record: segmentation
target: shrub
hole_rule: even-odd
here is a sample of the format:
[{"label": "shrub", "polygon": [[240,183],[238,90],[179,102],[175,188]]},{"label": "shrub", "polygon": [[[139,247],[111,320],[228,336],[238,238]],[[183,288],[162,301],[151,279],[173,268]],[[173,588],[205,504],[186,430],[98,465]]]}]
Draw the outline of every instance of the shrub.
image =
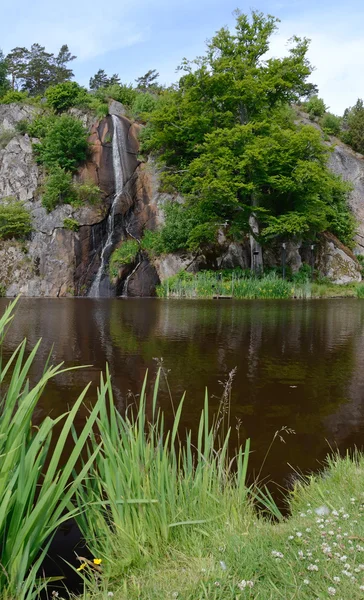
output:
[{"label": "shrub", "polygon": [[24,135],[27,133],[29,133],[30,126],[30,122],[26,119],[22,119],[15,124],[15,128],[16,132],[22,135]]},{"label": "shrub", "polygon": [[74,184],[75,198],[73,202],[81,206],[87,202],[90,204],[96,204],[100,199],[101,191],[99,187],[95,183],[91,181],[87,181],[83,183],[78,183]]},{"label": "shrub", "polygon": [[65,218],[63,222],[63,227],[66,229],[76,232],[79,230],[80,225],[78,221],[74,219],[70,218]]},{"label": "shrub", "polygon": [[80,164],[86,160],[88,151],[88,133],[86,129],[79,120],[69,115],[63,115],[50,121],[41,142],[34,145],[34,149],[36,154],[38,163],[45,165],[49,169],[56,165],[68,171],[75,172]]},{"label": "shrub", "polygon": [[196,226],[190,233],[187,241],[188,249],[192,251],[196,251],[200,248],[202,248],[214,245],[217,241],[218,226],[213,223],[204,223]]},{"label": "shrub", "polygon": [[101,119],[106,117],[108,113],[109,109],[108,107],[108,103],[103,101],[102,99],[95,96],[91,94],[88,94],[87,99],[80,106],[81,108],[85,108],[91,110],[96,114],[97,118],[101,120]]},{"label": "shrub", "polygon": [[331,113],[326,113],[319,122],[324,132],[330,135],[338,136],[341,131],[342,119],[339,117]]},{"label": "shrub", "polygon": [[13,90],[8,90],[5,95],[1,98],[0,103],[3,104],[19,103],[28,100],[28,92],[24,92]]},{"label": "shrub", "polygon": [[121,266],[130,264],[135,261],[140,248],[139,244],[136,240],[132,239],[133,240],[127,240],[121,244],[121,246],[115,250],[113,252],[110,259],[109,267],[109,271],[110,277],[115,278],[118,274],[118,270]]},{"label": "shrub", "polygon": [[127,106],[131,107],[135,100],[137,95],[137,91],[131,85],[121,84],[114,84],[104,88],[100,88],[95,92],[95,97],[100,99],[104,102],[107,102],[111,98],[118,101]]},{"label": "shrub", "polygon": [[314,119],[314,117],[322,117],[325,113],[327,108],[323,100],[317,96],[312,96],[307,103],[306,108],[309,115],[311,119]]},{"label": "shrub", "polygon": [[154,111],[157,105],[158,101],[157,97],[155,95],[148,93],[138,93],[136,96],[131,108],[132,116],[137,119],[142,118],[143,120],[143,116]]},{"label": "shrub", "polygon": [[298,272],[292,274],[291,279],[294,283],[299,284],[303,284],[311,280],[312,276],[312,270],[309,264],[305,263],[303,263],[300,268]]},{"label": "shrub", "polygon": [[57,118],[55,115],[49,114],[51,115],[38,115],[32,122],[28,122],[27,127],[27,131],[30,136],[36,138],[42,139],[46,137],[49,131],[51,131]]},{"label": "shrub", "polygon": [[87,99],[88,94],[86,89],[82,87],[74,81],[68,81],[49,87],[46,92],[47,103],[57,112],[61,112],[78,105]]},{"label": "shrub", "polygon": [[13,198],[6,198],[0,205],[0,239],[23,238],[27,236],[32,231],[31,217],[29,211],[25,208],[23,203]]},{"label": "shrub", "polygon": [[6,129],[0,128],[0,150],[5,148],[8,144],[14,137],[15,133],[14,129]]},{"label": "shrub", "polygon": [[75,198],[75,193],[72,184],[72,175],[60,167],[56,165],[47,176],[44,185],[44,191],[42,197],[42,204],[47,210],[49,212],[55,209],[58,204],[65,203],[71,203]]}]

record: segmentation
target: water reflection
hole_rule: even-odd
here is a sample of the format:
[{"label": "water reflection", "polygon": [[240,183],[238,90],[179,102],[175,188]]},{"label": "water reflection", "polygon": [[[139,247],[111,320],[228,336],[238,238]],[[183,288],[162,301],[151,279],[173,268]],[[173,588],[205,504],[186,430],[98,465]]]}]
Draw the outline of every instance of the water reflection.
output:
[{"label": "water reflection", "polygon": [[[23,338],[27,337],[29,350],[41,336],[43,340],[41,350],[32,370],[34,380],[39,376],[51,347],[53,362],[64,361],[66,366],[85,364],[91,366],[84,370],[67,373],[59,377],[48,388],[37,416],[40,420],[46,413],[59,414],[70,404],[88,381],[94,381],[91,398],[95,395],[100,372],[108,361],[111,369],[118,406],[122,410],[128,401],[128,390],[137,395],[147,367],[153,377],[156,370],[155,358],[163,357],[165,368],[169,370],[169,380],[176,402],[187,389],[184,426],[195,428],[203,400],[205,385],[210,391],[212,410],[216,410],[222,390],[220,383],[236,365],[237,369],[233,390],[232,423],[235,437],[237,419],[242,423],[239,435],[252,437],[253,453],[251,459],[251,467],[258,470],[273,434],[284,424],[297,431],[285,444],[277,443],[269,456],[265,471],[281,482],[290,470],[286,462],[303,471],[317,467],[328,451],[327,441],[341,448],[362,444],[364,428],[364,346],[363,329],[364,303],[356,300],[304,301],[166,301],[147,299],[21,299],[5,345],[5,355],[9,354]],[[163,385],[160,401],[168,416],[168,422],[172,423],[169,398]],[[3,298],[0,304],[1,312],[7,303]]]}]

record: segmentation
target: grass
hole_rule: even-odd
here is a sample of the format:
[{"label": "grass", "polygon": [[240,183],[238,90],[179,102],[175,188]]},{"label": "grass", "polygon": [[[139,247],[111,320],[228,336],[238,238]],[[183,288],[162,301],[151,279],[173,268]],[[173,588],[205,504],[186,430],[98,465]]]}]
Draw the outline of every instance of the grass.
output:
[{"label": "grass", "polygon": [[[358,455],[344,458],[336,456],[328,460],[325,471],[320,475],[299,481],[290,495],[291,516],[278,524],[255,518],[244,501],[221,506],[222,518],[210,520],[203,524],[188,527],[190,535],[169,541],[155,554],[151,550],[146,561],[141,556],[139,561],[127,567],[114,555],[105,558],[103,575],[97,578],[91,576],[83,599],[98,600],[112,597],[116,600],[152,600],[172,598],[183,600],[241,600],[248,598],[263,600],[297,600],[327,599],[333,596],[341,600],[358,600],[363,598],[364,574],[364,457]],[[144,523],[144,513],[139,517]],[[205,516],[211,517],[206,509]]]},{"label": "grass", "polygon": [[157,289],[158,296],[162,298],[212,298],[216,296],[230,296],[237,299],[255,299],[322,298],[349,297],[364,298],[364,284],[357,283],[343,284],[335,284],[329,281],[316,282],[304,281],[297,282],[284,280],[276,274],[272,273],[259,278],[244,272],[239,273],[233,269],[230,273],[225,271],[221,274],[213,271],[202,271],[194,274],[183,271],[163,281]]},{"label": "grass", "polygon": [[119,268],[125,265],[129,265],[135,261],[137,256],[140,249],[139,243],[134,239],[130,239],[125,241],[116,249],[112,252],[109,264],[109,274],[111,278],[117,277]]}]

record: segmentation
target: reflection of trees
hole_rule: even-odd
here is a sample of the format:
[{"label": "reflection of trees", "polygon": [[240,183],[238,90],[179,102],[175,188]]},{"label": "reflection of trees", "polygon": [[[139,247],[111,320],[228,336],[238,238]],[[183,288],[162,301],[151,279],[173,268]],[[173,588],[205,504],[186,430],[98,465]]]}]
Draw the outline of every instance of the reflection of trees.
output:
[{"label": "reflection of trees", "polygon": [[[286,425],[296,430],[297,435],[289,439],[287,446],[276,444],[267,462],[267,470],[278,475],[287,471],[287,461],[304,469],[314,467],[316,458],[322,459],[327,450],[325,438],[338,439],[340,443],[358,441],[363,425],[364,372],[361,362],[364,357],[363,327],[364,303],[352,300],[334,301],[225,301],[167,301],[140,299],[130,300],[26,299],[21,302],[5,351],[9,353],[27,335],[29,350],[39,337],[43,337],[42,351],[32,371],[35,379],[40,373],[50,348],[54,343],[53,362],[65,360],[67,366],[91,363],[92,368],[63,375],[52,384],[44,398],[43,412],[62,412],[90,379],[96,384],[107,360],[110,365],[115,390],[119,392],[119,407],[125,406],[127,390],[138,393],[147,368],[151,374],[151,384],[156,368],[154,357],[163,357],[166,369],[170,369],[169,381],[176,402],[187,389],[184,426],[195,427],[202,407],[205,385],[210,390],[212,412],[217,408],[222,389],[219,383],[234,366],[238,367],[233,387],[232,426],[239,417],[242,421],[241,437],[250,435],[253,445],[252,465],[259,466],[275,430]],[[173,420],[168,396],[162,383],[160,402],[165,409],[168,424]]]}]

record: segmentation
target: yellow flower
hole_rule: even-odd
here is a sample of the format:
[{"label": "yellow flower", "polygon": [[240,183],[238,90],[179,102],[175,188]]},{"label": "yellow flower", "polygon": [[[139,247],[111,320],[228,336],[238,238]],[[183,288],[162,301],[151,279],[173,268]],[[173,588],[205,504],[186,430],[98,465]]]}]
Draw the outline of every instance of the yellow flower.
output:
[{"label": "yellow flower", "polygon": [[77,567],[77,571],[81,571],[86,568],[87,564],[88,563],[82,563],[78,569]]},{"label": "yellow flower", "polygon": [[103,560],[99,558],[95,558],[94,557],[93,562],[96,565],[100,565],[102,561]]}]

